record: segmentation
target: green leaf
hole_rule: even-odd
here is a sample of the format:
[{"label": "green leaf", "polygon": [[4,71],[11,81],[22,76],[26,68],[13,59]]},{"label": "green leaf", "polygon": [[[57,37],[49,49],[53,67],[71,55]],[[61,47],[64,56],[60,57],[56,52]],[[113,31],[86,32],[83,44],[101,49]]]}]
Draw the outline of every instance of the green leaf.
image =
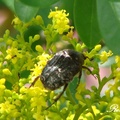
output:
[{"label": "green leaf", "polygon": [[67,90],[66,89],[66,93],[70,100],[72,104],[76,104],[78,102],[75,96],[76,92],[76,89],[78,86],[77,87],[78,83],[78,79],[79,81],[78,77],[74,77],[74,79],[70,82]]},{"label": "green leaf", "polygon": [[40,7],[38,8],[43,8],[48,7],[53,4],[57,2],[58,1],[60,0],[19,0],[22,2],[26,4],[26,5],[35,6]]},{"label": "green leaf", "polygon": [[6,6],[14,12],[14,0],[1,0]]},{"label": "green leaf", "polygon": [[39,9],[40,8],[28,6],[22,3],[18,0],[15,0],[14,3],[15,10],[16,14],[22,21],[27,22],[33,18],[37,13]]},{"label": "green leaf", "polygon": [[93,45],[96,45],[101,39],[102,38],[100,32],[98,24],[97,15],[96,4],[96,0],[75,0],[74,13],[74,18],[75,26],[79,35],[81,39],[87,46],[87,47],[91,48],[95,46]]},{"label": "green leaf", "polygon": [[[59,4],[62,4],[62,8],[66,10],[68,12],[66,13],[70,13],[69,14],[68,18],[72,20],[70,21],[73,21],[73,12],[74,4],[74,0],[62,0],[60,1],[61,3]],[[69,3],[69,4],[68,5],[68,3]]]},{"label": "green leaf", "polygon": [[101,34],[102,34],[106,45],[116,54],[120,54],[120,49],[119,51],[120,46],[119,41],[120,43],[120,0],[119,2],[115,0],[114,1],[112,0],[97,0],[97,4],[98,18],[100,29],[101,30]]}]

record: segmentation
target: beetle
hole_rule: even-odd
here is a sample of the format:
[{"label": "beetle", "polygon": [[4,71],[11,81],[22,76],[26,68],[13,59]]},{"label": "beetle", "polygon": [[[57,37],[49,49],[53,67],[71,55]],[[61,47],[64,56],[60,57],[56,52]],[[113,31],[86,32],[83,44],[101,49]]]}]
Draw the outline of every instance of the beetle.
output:
[{"label": "beetle", "polygon": [[70,81],[72,81],[74,76],[78,73],[79,73],[79,83],[80,81],[80,80],[82,72],[82,68],[84,68],[91,72],[92,71],[88,68],[84,66],[83,67],[84,61],[86,58],[83,54],[73,50],[69,49],[65,49],[65,50],[60,51],[55,54],[47,63],[45,67],[43,69],[41,75],[40,75],[37,77],[35,79],[30,86],[30,87],[33,86],[38,79],[39,77],[41,81],[46,89],[53,90],[55,90],[61,87],[61,86],[65,86],[64,87],[62,91],[54,100],[54,101],[48,108],[54,104],[62,95],[66,89]]}]

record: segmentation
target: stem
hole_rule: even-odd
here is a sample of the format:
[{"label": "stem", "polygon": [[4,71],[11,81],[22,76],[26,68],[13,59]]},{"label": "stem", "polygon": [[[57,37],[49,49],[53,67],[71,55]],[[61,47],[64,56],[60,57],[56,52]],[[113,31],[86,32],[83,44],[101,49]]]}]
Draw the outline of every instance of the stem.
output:
[{"label": "stem", "polygon": [[74,117],[73,120],[78,120],[79,117],[83,112],[84,111],[87,109],[87,105],[83,106],[85,107],[79,108],[81,107],[80,105],[78,109],[77,109]]},{"label": "stem", "polygon": [[95,120],[95,115],[93,110],[92,107],[90,107],[92,115],[93,115],[93,116]]},{"label": "stem", "polygon": [[97,76],[98,82],[98,86],[100,86],[101,82],[100,75]]},{"label": "stem", "polygon": [[98,89],[98,93],[100,96],[100,93],[103,87],[107,82],[113,78],[112,74],[107,78],[105,77],[101,80],[103,81],[100,81]]}]

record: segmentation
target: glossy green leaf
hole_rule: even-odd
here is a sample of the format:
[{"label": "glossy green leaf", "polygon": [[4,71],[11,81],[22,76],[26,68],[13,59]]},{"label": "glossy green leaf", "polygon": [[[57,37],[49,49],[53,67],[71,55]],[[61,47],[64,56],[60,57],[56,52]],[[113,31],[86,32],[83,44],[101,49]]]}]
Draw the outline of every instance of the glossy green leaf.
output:
[{"label": "glossy green leaf", "polygon": [[[66,13],[70,13],[69,14],[68,18],[72,20],[73,22],[73,12],[74,4],[74,0],[61,0],[62,8],[66,10],[68,12]],[[68,5],[68,3],[69,3],[69,4]]]},{"label": "glossy green leaf", "polygon": [[22,2],[26,4],[26,5],[35,6],[40,7],[38,8],[43,8],[48,7],[53,4],[57,2],[58,1],[60,0],[19,0]]},{"label": "glossy green leaf", "polygon": [[96,45],[101,39],[102,38],[100,32],[98,24],[97,15],[96,4],[96,0],[75,0],[74,13],[74,18],[75,26],[79,35],[81,40],[90,48],[94,47],[94,45]]},{"label": "glossy green leaf", "polygon": [[100,29],[106,45],[116,54],[120,54],[120,1],[116,0],[97,0],[97,5],[98,17]]},{"label": "glossy green leaf", "polygon": [[78,102],[75,96],[76,92],[76,89],[78,86],[77,87],[79,79],[78,77],[74,77],[74,79],[70,82],[67,90],[66,91],[67,97],[68,95],[70,99],[72,103],[72,104],[76,104]]},{"label": "glossy green leaf", "polygon": [[28,6],[24,4],[18,0],[15,0],[14,2],[15,12],[16,14],[22,21],[27,22],[33,18],[36,14],[38,12],[39,8],[35,7]]},{"label": "glossy green leaf", "polygon": [[14,0],[1,0],[8,8],[14,12]]}]

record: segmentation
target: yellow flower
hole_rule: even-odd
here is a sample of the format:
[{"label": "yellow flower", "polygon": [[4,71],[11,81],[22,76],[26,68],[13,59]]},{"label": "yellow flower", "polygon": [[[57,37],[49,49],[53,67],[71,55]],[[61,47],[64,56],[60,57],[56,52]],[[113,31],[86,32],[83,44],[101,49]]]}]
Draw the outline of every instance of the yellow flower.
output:
[{"label": "yellow flower", "polygon": [[68,120],[73,120],[73,119],[75,115],[73,114],[72,114],[68,116],[67,119]]},{"label": "yellow flower", "polygon": [[32,76],[38,76],[41,72],[43,67],[39,66],[36,64],[33,66],[36,68],[30,69],[33,71]]},{"label": "yellow flower", "polygon": [[6,55],[5,59],[10,60],[11,60],[14,65],[20,57],[21,59],[23,55],[21,54],[20,53],[17,48],[12,48],[14,47],[10,48],[6,50],[7,56]]},{"label": "yellow flower", "polygon": [[64,10],[58,10],[57,6],[55,9],[55,11],[51,11],[48,17],[48,18],[52,18],[53,26],[54,29],[57,30],[58,33],[61,34],[64,32],[69,30],[70,26],[68,25],[69,23],[69,19],[66,17],[70,14],[66,14],[66,11]]},{"label": "yellow flower", "polygon": [[37,59],[40,61],[36,64],[35,64],[33,69],[30,69],[33,71],[32,76],[35,76],[33,77],[40,75],[44,66],[45,66],[47,62],[50,58],[51,57],[47,54],[43,53],[43,54],[38,56]]},{"label": "yellow flower", "polygon": [[116,56],[115,59],[115,61],[118,67],[120,68],[120,56]]},{"label": "yellow flower", "polygon": [[4,83],[5,85],[5,79],[3,78],[1,79],[0,80],[0,95],[1,97],[4,93],[5,87]]},{"label": "yellow flower", "polygon": [[119,82],[120,78],[120,69],[118,68],[113,71],[113,75],[115,76],[115,80],[118,80]]},{"label": "yellow flower", "polygon": [[101,52],[100,59],[102,62],[103,63],[107,61],[109,59],[107,58],[113,55],[112,51],[109,50],[109,52],[103,51]]},{"label": "yellow flower", "polygon": [[31,59],[28,52],[26,52],[27,59],[26,63],[22,66],[22,70],[26,69],[26,67],[28,71],[29,70],[34,66],[33,59]]},{"label": "yellow flower", "polygon": [[67,35],[67,37],[72,39],[73,37],[74,32],[73,29],[74,27],[71,26],[71,28]]},{"label": "yellow flower", "polygon": [[16,24],[20,25],[22,23],[18,17],[15,17],[12,22],[12,23],[18,25]]},{"label": "yellow flower", "polygon": [[100,113],[99,109],[95,108],[97,107],[93,105],[92,108],[95,115],[98,116],[96,115]]},{"label": "yellow flower", "polygon": [[1,78],[0,81],[0,85],[3,85],[5,82],[5,78]]},{"label": "yellow flower", "polygon": [[21,101],[20,100],[16,100],[12,103],[14,103],[14,105],[19,106],[21,106]]},{"label": "yellow flower", "polygon": [[0,113],[2,114],[6,114],[11,117],[14,118],[18,117],[20,114],[16,108],[15,105],[11,104],[10,103],[9,101],[5,101],[5,102],[0,104]]},{"label": "yellow flower", "polygon": [[[30,102],[31,102],[31,105],[32,107],[35,107],[39,105],[40,107],[45,106],[46,107],[46,102],[45,99],[43,95],[40,95],[40,93],[39,94],[37,94],[38,96],[36,96],[31,98],[31,101]],[[39,92],[42,92],[42,91],[39,91]],[[38,97],[39,96],[39,97]]]},{"label": "yellow flower", "polygon": [[38,112],[33,114],[33,118],[36,120],[45,120],[44,116],[40,115],[41,114],[37,111]]}]

